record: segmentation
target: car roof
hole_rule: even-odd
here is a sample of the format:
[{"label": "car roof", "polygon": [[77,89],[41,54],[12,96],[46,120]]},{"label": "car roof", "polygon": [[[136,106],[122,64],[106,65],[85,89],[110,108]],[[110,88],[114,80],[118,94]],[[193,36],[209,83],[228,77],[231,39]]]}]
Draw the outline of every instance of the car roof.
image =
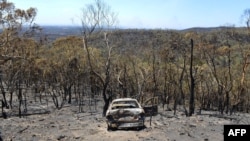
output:
[{"label": "car roof", "polygon": [[138,101],[136,99],[130,98],[117,98],[119,99],[114,99],[113,102],[120,101],[128,101],[126,100]]}]

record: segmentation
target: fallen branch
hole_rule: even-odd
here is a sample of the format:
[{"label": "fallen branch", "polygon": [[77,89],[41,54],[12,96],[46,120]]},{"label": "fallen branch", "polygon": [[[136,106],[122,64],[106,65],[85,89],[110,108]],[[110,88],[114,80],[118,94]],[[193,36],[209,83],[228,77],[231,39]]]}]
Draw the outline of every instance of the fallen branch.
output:
[{"label": "fallen branch", "polygon": [[17,132],[21,134],[23,132],[29,128],[29,126],[27,126],[27,127]]}]

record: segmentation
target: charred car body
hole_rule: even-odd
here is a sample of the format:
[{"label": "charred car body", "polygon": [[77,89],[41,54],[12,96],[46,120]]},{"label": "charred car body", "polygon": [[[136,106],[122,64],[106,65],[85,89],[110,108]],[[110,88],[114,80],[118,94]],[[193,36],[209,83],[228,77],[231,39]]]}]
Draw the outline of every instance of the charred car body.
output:
[{"label": "charred car body", "polygon": [[120,98],[122,99],[117,99],[113,100],[108,109],[106,113],[107,125],[108,131],[109,129],[128,128],[140,128],[144,127],[145,114],[143,109],[136,99],[128,98]]}]

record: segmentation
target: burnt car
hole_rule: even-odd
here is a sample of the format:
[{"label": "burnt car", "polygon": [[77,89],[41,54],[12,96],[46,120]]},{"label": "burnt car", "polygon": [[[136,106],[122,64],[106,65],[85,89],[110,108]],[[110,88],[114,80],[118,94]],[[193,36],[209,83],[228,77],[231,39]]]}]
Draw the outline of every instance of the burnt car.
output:
[{"label": "burnt car", "polygon": [[135,128],[140,129],[144,127],[145,114],[144,110],[141,106],[136,99],[128,98],[119,98],[121,99],[117,99],[113,100],[108,109],[106,113],[107,129],[110,130],[125,128]]}]

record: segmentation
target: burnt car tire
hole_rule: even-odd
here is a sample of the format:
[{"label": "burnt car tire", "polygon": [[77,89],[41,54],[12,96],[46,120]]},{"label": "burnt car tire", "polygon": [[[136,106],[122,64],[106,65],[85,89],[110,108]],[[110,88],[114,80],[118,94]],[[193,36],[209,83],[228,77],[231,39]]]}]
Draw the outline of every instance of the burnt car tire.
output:
[{"label": "burnt car tire", "polygon": [[107,131],[115,131],[116,129],[112,127],[111,128],[108,124],[107,127]]},{"label": "burnt car tire", "polygon": [[137,130],[138,131],[142,130],[146,127],[144,122],[146,121],[143,121],[143,126],[138,127]]}]

